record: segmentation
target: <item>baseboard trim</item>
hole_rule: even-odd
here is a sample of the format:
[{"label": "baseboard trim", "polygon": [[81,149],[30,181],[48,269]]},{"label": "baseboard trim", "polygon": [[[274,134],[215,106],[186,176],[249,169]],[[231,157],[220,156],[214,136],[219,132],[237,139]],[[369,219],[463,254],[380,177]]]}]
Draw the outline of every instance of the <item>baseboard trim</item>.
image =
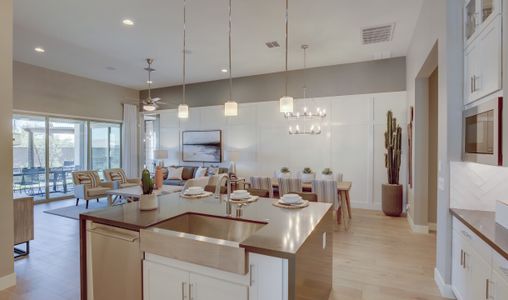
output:
[{"label": "baseboard trim", "polygon": [[416,233],[427,234],[429,233],[429,226],[425,225],[418,225],[414,224],[413,220],[410,214],[408,212],[407,217],[407,219],[412,231],[412,232]]},{"label": "baseboard trim", "polygon": [[14,272],[10,274],[2,277],[0,277],[0,291],[16,285],[16,275]]},{"label": "baseboard trim", "polygon": [[451,286],[451,285],[445,283],[440,273],[436,267],[434,270],[434,279],[437,286],[440,292],[441,296],[450,299],[456,299],[456,297]]},{"label": "baseboard trim", "polygon": [[428,225],[429,231],[431,231],[436,232],[437,230],[437,224],[435,223],[429,223]]}]

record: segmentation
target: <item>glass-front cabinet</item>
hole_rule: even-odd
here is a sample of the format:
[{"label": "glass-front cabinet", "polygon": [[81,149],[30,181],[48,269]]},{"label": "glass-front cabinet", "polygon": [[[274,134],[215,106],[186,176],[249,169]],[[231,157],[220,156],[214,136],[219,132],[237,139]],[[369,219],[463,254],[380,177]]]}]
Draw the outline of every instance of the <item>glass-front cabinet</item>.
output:
[{"label": "glass-front cabinet", "polygon": [[494,18],[502,12],[501,7],[501,0],[466,0],[464,10],[464,23],[465,43],[467,47],[470,43]]}]

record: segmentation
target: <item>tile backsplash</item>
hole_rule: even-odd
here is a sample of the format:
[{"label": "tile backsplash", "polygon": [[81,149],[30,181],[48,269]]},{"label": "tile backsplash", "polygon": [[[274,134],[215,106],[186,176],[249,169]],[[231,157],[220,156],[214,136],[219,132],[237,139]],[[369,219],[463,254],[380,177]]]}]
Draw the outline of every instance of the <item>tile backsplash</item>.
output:
[{"label": "tile backsplash", "polygon": [[508,200],[508,168],[467,162],[451,162],[450,167],[450,208],[456,208],[489,211],[495,211],[496,200]]}]

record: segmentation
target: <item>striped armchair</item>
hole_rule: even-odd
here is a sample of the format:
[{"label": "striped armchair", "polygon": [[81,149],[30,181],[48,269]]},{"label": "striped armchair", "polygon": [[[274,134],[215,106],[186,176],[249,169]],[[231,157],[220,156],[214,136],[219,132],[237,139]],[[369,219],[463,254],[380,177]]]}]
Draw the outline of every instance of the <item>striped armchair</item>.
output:
[{"label": "striped armchair", "polygon": [[115,186],[115,188],[124,188],[128,187],[137,186],[141,184],[141,180],[137,178],[129,179],[127,177],[124,170],[120,168],[116,168],[112,169],[106,169],[103,171],[106,181],[117,182],[119,186]]},{"label": "striped armchair", "polygon": [[298,193],[302,192],[302,180],[299,178],[278,178],[279,196],[281,197],[289,193]]},{"label": "striped armchair", "polygon": [[78,206],[80,199],[86,200],[86,207],[88,210],[89,200],[93,199],[97,199],[98,202],[100,198],[107,197],[106,192],[113,189],[113,182],[102,182],[97,171],[75,171],[77,172],[72,172],[72,174],[74,185],[74,191],[76,199],[76,206]]}]

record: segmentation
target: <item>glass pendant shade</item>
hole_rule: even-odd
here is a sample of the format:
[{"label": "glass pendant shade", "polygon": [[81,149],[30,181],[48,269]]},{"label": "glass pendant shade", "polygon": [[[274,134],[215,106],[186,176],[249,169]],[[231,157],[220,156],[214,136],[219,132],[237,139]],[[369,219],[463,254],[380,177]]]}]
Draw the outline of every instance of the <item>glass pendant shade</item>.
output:
[{"label": "glass pendant shade", "polygon": [[178,118],[183,119],[187,119],[189,116],[189,109],[188,105],[184,104],[180,104],[178,107]]},{"label": "glass pendant shade", "polygon": [[280,112],[283,113],[292,113],[293,111],[293,98],[289,96],[285,96],[280,98]]},{"label": "glass pendant shade", "polygon": [[225,104],[225,112],[224,110],[225,116],[237,116],[238,114],[238,106],[237,102],[233,101],[227,101]]},{"label": "glass pendant shade", "polygon": [[143,104],[143,109],[146,111],[155,111],[156,109],[155,105],[149,104],[145,104],[144,106]]}]

